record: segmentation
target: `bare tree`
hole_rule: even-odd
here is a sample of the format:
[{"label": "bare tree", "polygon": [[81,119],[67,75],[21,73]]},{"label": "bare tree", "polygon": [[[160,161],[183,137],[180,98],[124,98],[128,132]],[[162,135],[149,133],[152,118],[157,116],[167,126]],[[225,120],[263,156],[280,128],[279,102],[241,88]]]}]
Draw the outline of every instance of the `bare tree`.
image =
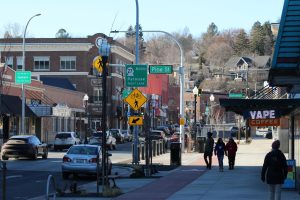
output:
[{"label": "bare tree", "polygon": [[21,29],[19,24],[15,23],[11,24],[12,23],[5,25],[3,29],[4,31],[3,38],[21,38],[22,36],[22,34]]}]

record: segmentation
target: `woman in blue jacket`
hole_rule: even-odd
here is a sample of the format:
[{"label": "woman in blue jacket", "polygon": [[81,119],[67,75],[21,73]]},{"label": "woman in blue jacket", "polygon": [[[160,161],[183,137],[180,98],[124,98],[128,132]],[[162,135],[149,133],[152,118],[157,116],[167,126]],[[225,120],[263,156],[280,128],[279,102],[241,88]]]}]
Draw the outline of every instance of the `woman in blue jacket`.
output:
[{"label": "woman in blue jacket", "polygon": [[217,155],[219,166],[219,171],[222,172],[223,172],[223,165],[224,153],[227,157],[227,154],[225,150],[225,144],[222,139],[223,138],[219,138],[217,142],[214,150],[214,154]]}]

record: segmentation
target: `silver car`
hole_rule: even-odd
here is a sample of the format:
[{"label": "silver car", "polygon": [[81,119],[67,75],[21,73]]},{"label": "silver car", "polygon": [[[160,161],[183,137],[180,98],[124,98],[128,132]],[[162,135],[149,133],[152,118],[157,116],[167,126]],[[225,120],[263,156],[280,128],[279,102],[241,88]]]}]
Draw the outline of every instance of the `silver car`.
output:
[{"label": "silver car", "polygon": [[[62,167],[62,173],[63,179],[67,179],[71,173],[72,174],[76,176],[76,175],[81,174],[87,174],[96,175],[97,173],[97,156],[99,156],[98,162],[99,164],[98,166],[99,174],[101,174],[102,170],[101,164],[102,158],[101,146],[95,145],[83,144],[79,144],[81,145],[73,145],[67,152],[64,156],[63,158]],[[109,157],[112,154],[108,153],[108,174],[111,174],[112,166],[112,165],[111,161]]]}]

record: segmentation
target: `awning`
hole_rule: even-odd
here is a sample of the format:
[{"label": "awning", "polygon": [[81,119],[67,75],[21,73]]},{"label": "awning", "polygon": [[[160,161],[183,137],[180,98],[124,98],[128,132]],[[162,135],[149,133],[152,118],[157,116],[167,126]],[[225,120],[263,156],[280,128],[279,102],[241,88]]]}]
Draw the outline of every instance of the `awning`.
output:
[{"label": "awning", "polygon": [[[17,96],[13,96],[1,94],[0,97],[0,113],[3,114],[17,115],[21,116],[22,114],[22,103],[21,99]],[[29,107],[25,104],[25,116],[27,117],[36,116]]]},{"label": "awning", "polygon": [[249,110],[257,110],[270,109],[274,109],[279,110],[282,116],[287,115],[295,109],[300,107],[300,99],[219,99],[220,103],[221,106],[225,107],[226,111],[231,111],[237,113],[235,114],[243,115],[243,112]]}]

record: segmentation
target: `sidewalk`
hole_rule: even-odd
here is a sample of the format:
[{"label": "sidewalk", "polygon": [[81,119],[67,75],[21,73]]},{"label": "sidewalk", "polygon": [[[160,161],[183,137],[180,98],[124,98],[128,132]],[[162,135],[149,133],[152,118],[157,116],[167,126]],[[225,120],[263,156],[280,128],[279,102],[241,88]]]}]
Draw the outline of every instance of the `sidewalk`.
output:
[{"label": "sidewalk", "polygon": [[[267,184],[261,182],[260,177],[260,172],[264,157],[271,147],[272,140],[258,140],[253,140],[251,144],[242,144],[238,145],[238,153],[236,159],[236,168],[233,170],[227,170],[227,156],[224,160],[225,168],[224,172],[219,172],[217,165],[217,161],[215,155],[213,158],[213,166],[212,170],[206,170],[204,166],[203,154],[197,153],[182,153],[182,165],[174,170],[170,171],[162,171],[154,175],[162,178],[153,178],[131,179],[123,178],[116,181],[118,186],[124,194],[114,198],[86,198],[56,198],[65,200],[78,199],[107,199],[123,200],[128,199],[135,200],[139,199],[148,200],[154,200],[152,199],[162,200],[166,199],[171,200],[207,200],[232,199],[236,200],[243,199],[255,200],[262,199],[267,199],[267,195],[268,189]],[[299,192],[293,191],[282,190],[282,199],[295,200],[300,198]],[[153,157],[153,163],[170,164],[170,154],[165,154],[158,157]],[[86,191],[95,193],[97,183],[93,182],[82,186]],[[102,190],[100,185],[100,192]]]}]

